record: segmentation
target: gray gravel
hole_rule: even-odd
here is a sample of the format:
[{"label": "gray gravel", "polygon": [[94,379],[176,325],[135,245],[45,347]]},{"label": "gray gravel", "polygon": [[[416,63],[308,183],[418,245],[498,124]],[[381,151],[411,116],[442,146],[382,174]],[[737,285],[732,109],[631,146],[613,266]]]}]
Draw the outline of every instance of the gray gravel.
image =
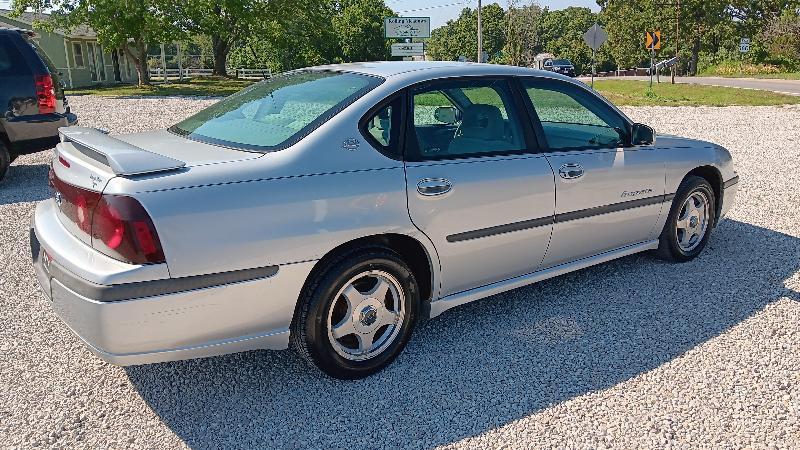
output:
[{"label": "gray gravel", "polygon": [[[35,201],[46,197],[46,153],[19,158],[0,188],[0,447],[108,448],[225,447],[300,448],[564,448],[639,447],[800,448],[800,145],[800,107],[726,108],[628,108],[632,117],[665,132],[710,139],[732,149],[742,179],[737,205],[698,260],[678,266],[637,255],[466,305],[420,327],[404,354],[389,369],[365,381],[343,382],[325,378],[308,369],[292,352],[255,352],[209,359],[126,368],[111,366],[92,356],[55,315],[35,285],[28,248],[28,226]],[[71,101],[83,124],[121,132],[165,126],[210,102],[184,99],[116,99],[76,97]]]}]

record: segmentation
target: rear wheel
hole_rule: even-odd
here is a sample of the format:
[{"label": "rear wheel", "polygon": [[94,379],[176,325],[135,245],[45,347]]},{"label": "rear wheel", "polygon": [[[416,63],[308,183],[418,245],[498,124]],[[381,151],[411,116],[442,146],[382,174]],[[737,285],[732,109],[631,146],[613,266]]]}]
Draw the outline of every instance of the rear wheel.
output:
[{"label": "rear wheel", "polygon": [[694,176],[689,176],[681,184],[676,195],[664,228],[661,234],[658,251],[658,255],[663,259],[681,262],[692,260],[700,254],[709,240],[715,219],[716,201],[712,187],[705,179]]},{"label": "rear wheel", "polygon": [[12,158],[9,152],[3,143],[0,142],[0,181],[4,178],[8,170],[9,165],[12,161]]},{"label": "rear wheel", "polygon": [[301,296],[292,331],[292,344],[305,359],[332,377],[343,379],[361,378],[377,372],[391,363],[403,349],[409,339],[417,318],[419,307],[419,293],[417,284],[411,271],[402,259],[390,249],[378,247],[358,250],[347,254],[335,260],[325,269],[313,276]]}]

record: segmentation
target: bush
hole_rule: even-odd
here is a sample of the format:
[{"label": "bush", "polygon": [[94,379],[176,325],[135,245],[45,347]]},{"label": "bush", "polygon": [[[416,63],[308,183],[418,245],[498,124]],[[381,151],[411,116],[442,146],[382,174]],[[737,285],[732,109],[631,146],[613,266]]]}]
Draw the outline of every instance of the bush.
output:
[{"label": "bush", "polygon": [[730,76],[741,75],[748,76],[774,74],[782,73],[787,71],[786,69],[777,65],[769,64],[756,64],[745,62],[731,60],[727,60],[716,64],[705,67],[702,71],[702,75],[711,75]]}]

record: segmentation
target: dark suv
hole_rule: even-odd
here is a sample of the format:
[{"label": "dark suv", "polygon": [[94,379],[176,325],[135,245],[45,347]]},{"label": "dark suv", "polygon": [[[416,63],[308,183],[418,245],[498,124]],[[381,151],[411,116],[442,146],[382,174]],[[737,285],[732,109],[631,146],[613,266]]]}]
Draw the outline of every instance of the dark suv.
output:
[{"label": "dark suv", "polygon": [[544,66],[545,70],[547,70],[565,75],[572,77],[575,77],[575,67],[569,59],[553,59],[545,62]]},{"label": "dark suv", "polygon": [[11,162],[19,155],[42,151],[54,147],[58,141],[58,128],[75,124],[78,118],[70,112],[57,71],[41,49],[33,42],[34,33],[26,30],[0,29],[0,180],[4,177]]}]

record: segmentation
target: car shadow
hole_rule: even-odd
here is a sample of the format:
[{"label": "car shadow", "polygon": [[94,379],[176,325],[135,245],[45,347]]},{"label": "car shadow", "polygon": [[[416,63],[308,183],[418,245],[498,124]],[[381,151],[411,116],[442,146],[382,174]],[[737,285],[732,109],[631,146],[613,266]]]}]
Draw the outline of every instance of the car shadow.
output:
[{"label": "car shadow", "polygon": [[330,379],[307,367],[293,352],[260,351],[213,358],[125,368],[131,382],[158,417],[192,448],[246,447],[277,448],[428,448],[480,434],[580,395],[607,388],[654,369],[730,329],[782,297],[800,302],[800,295],[786,286],[785,281],[800,270],[800,238],[729,219],[717,229],[702,257],[683,265],[661,262],[646,254],[636,255],[535,284],[463,306],[421,325],[404,353],[388,369],[365,380],[347,382]]},{"label": "car shadow", "polygon": [[4,179],[0,181],[0,205],[19,203],[40,201],[51,197],[47,180],[49,169],[49,165],[45,164],[27,164],[16,162],[10,166]]}]

